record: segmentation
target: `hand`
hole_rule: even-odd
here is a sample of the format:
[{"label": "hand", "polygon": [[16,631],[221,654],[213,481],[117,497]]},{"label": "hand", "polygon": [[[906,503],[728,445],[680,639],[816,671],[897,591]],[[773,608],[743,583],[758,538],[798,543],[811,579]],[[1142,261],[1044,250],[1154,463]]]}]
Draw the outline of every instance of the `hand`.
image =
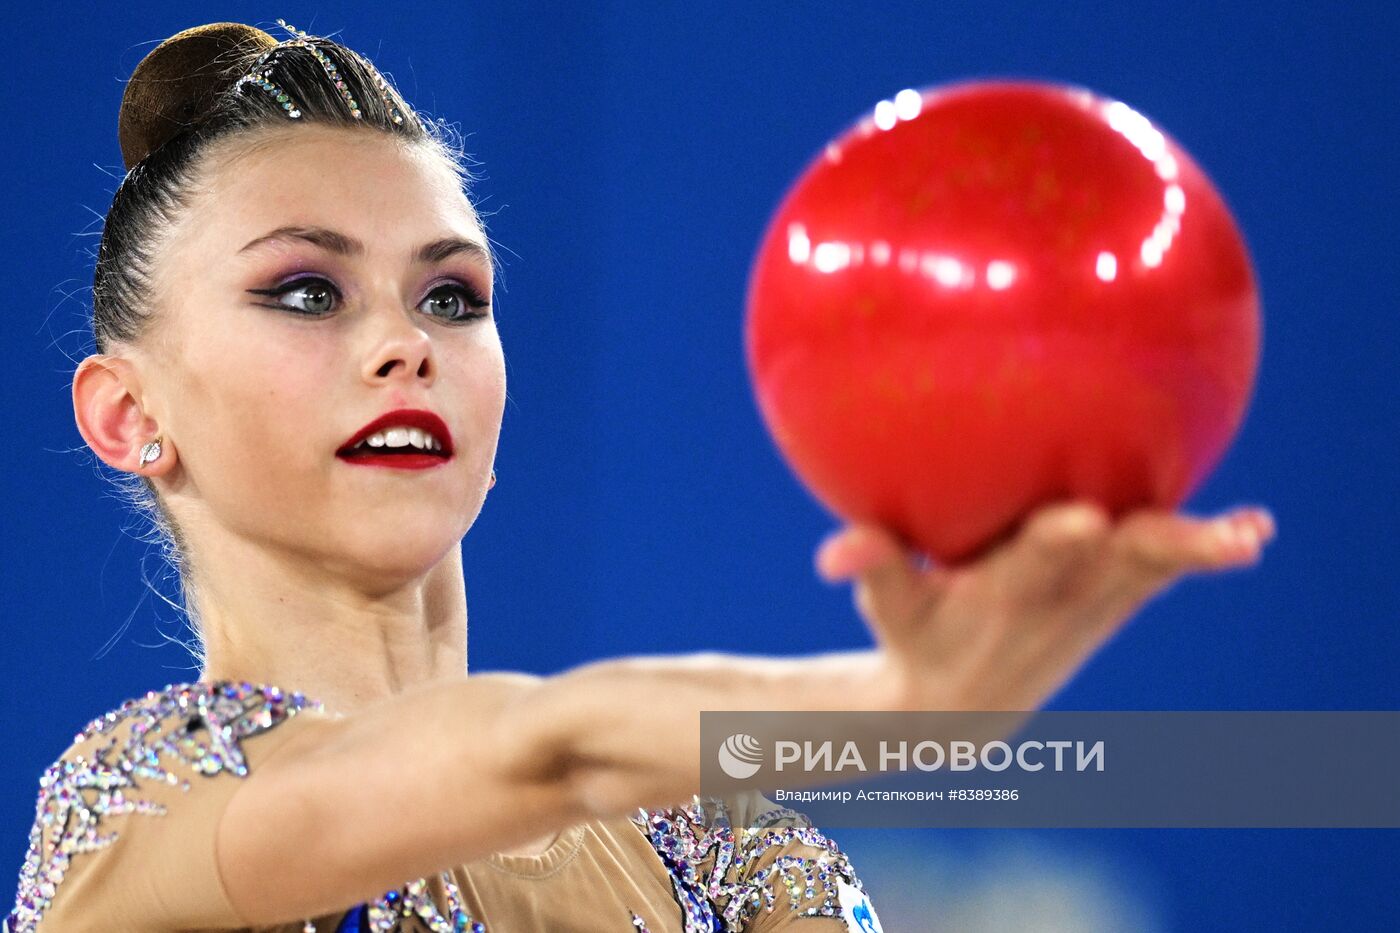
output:
[{"label": "hand", "polygon": [[1199,519],[1163,510],[1140,510],[1114,521],[1097,505],[1074,501],[1045,506],[1030,515],[1013,538],[971,564],[928,567],[889,530],[873,524],[854,524],[824,539],[815,556],[816,571],[830,583],[854,577],[854,604],[888,657],[890,675],[900,681],[904,708],[923,710],[1031,710],[1039,707],[1146,601],[1186,573],[1222,570],[1255,564],[1276,530],[1271,515],[1263,508],[1239,508],[1212,519]]}]

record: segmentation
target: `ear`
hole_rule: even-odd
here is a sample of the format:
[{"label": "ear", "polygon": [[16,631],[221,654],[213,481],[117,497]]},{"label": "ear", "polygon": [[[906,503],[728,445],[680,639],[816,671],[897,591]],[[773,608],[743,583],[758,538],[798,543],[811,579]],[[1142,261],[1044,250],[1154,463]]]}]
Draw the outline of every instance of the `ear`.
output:
[{"label": "ear", "polygon": [[122,357],[107,355],[90,355],[80,363],[75,373],[72,387],[75,421],[84,441],[104,463],[118,470],[150,476],[163,475],[174,465],[173,444],[169,438],[162,438],[163,455],[153,462],[139,467],[140,448],[160,434],[159,425],[144,413],[141,403],[141,382],[134,363]]}]

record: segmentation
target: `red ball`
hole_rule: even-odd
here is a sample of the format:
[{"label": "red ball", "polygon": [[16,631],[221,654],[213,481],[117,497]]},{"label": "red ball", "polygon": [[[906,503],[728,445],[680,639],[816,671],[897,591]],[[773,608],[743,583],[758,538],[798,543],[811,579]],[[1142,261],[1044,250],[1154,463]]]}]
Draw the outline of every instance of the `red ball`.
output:
[{"label": "red ball", "polygon": [[972,557],[1012,532],[1029,511],[1050,501],[1079,497],[1099,502],[1115,516],[1142,506],[1177,507],[1219,461],[1244,416],[1256,372],[1260,334],[1258,295],[1246,247],[1228,208],[1205,174],[1182,148],[1129,106],[1078,88],[1002,80],[899,92],[828,145],[796,181],[770,222],[751,273],[745,334],[747,362],[762,417],[786,460],[820,503],[849,522],[877,522],[936,560],[953,564]]}]

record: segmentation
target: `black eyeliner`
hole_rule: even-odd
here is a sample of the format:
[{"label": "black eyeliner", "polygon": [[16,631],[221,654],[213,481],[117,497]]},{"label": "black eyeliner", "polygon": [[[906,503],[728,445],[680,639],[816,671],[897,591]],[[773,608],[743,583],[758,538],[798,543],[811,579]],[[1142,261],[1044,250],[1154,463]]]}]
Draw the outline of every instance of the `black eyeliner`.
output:
[{"label": "black eyeliner", "polygon": [[[492,305],[475,287],[459,279],[450,278],[438,282],[425,293],[424,299],[443,288],[456,292],[468,307],[475,309],[480,313],[468,313],[456,318],[438,318],[446,324],[460,324],[487,316],[484,310]],[[250,294],[278,298],[309,283],[322,283],[327,286],[338,303],[345,299],[340,291],[329,279],[319,275],[303,275],[287,280],[271,288],[252,288],[245,290]],[[332,313],[303,311],[278,302],[274,305],[259,305],[277,310],[286,310],[303,317],[319,317]]]}]

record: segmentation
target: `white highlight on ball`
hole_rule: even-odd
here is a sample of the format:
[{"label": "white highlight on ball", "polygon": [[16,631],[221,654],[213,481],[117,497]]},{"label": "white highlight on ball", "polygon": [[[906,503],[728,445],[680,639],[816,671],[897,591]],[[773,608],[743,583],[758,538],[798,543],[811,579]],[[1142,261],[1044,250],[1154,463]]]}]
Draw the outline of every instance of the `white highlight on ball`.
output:
[{"label": "white highlight on ball", "polygon": [[906,88],[896,94],[893,102],[896,115],[900,120],[911,120],[918,116],[922,108],[922,96],[916,89]]},{"label": "white highlight on ball", "polygon": [[811,253],[811,242],[802,224],[790,224],[788,232],[788,251],[790,260],[797,265],[806,263]]},{"label": "white highlight on ball", "polygon": [[812,254],[812,265],[819,272],[828,273],[835,272],[851,264],[851,248],[849,244],[837,241],[818,242]]},{"label": "white highlight on ball", "polygon": [[991,289],[999,291],[1008,288],[1014,281],[1016,277],[1016,269],[1013,264],[1004,260],[994,260],[988,263],[986,270],[986,282]]},{"label": "white highlight on ball", "polygon": [[1096,274],[1102,281],[1109,282],[1116,279],[1118,264],[1117,257],[1111,252],[1104,251],[1099,253],[1096,260]]},{"label": "white highlight on ball", "polygon": [[889,130],[895,125],[898,119],[894,102],[887,100],[881,100],[875,105],[873,118],[876,126],[882,130]]}]

